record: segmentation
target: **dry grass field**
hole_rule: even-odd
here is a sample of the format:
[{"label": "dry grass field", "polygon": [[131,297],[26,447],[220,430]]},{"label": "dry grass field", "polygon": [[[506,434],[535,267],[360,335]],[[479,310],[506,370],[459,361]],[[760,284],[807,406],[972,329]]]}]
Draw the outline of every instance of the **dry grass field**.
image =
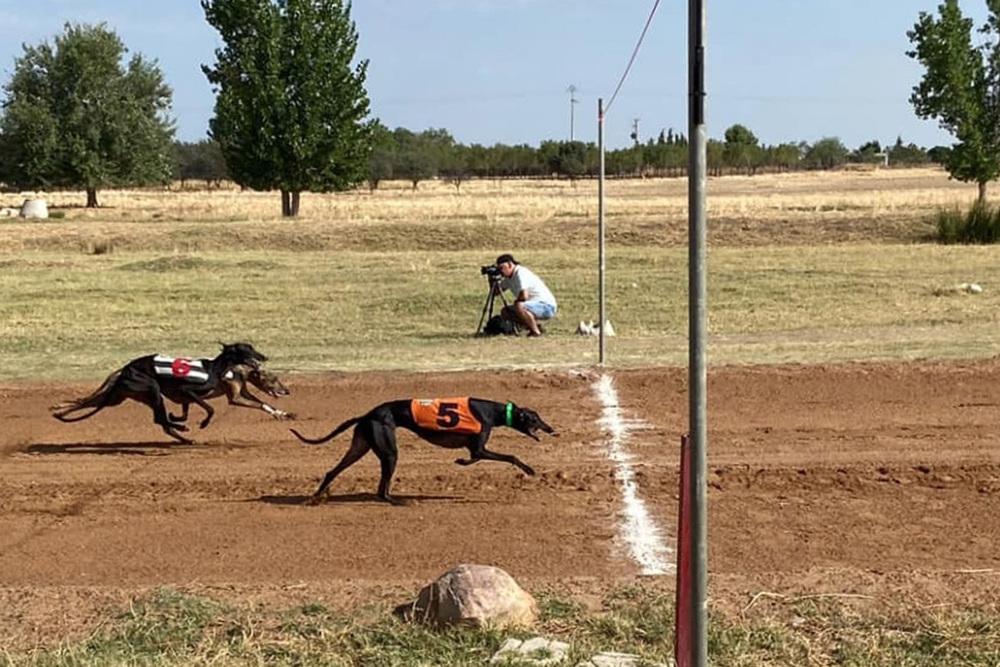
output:
[{"label": "dry grass field", "polygon": [[[677,513],[677,444],[687,417],[687,183],[678,179],[607,183],[608,309],[616,328],[605,369],[596,367],[596,340],[574,334],[578,321],[597,317],[597,183],[544,181],[386,184],[377,191],[303,196],[301,218],[281,220],[278,194],[226,190],[102,191],[102,209],[85,210],[81,193],[46,193],[54,219],[0,221],[0,665],[104,664],[483,665],[502,640],[501,633],[429,633],[389,619],[385,611],[456,562],[484,562],[504,567],[541,600],[540,632],[574,643],[573,665],[595,649],[635,651],[651,662],[666,663],[672,640],[672,576],[644,575],[626,540],[621,459],[632,463],[631,481],[670,550]],[[970,206],[977,191],[937,170],[876,170],[709,179],[709,567],[713,665],[996,665],[1000,659],[998,516],[1000,509],[1000,338],[1000,259],[997,248],[941,246],[930,241],[937,209]],[[411,504],[389,508],[372,499],[379,466],[365,458],[333,484],[331,501],[312,508],[301,504],[346,447],[347,435],[319,448],[293,441],[283,421],[221,404],[210,428],[193,431],[196,446],[169,444],[143,407],[130,402],[73,425],[50,419],[48,405],[89,392],[110,371],[142,353],[211,356],[218,340],[248,339],[267,353],[293,392],[280,406],[297,414],[296,428],[314,436],[388,398],[478,394],[536,407],[561,433],[538,443],[499,428],[490,443],[529,462],[540,474],[529,478],[502,464],[453,465],[454,455],[403,434],[394,492]],[[472,337],[487,291],[478,267],[509,250],[544,277],[560,300],[559,316],[541,339]],[[631,429],[624,456],[612,454],[610,413]],[[0,195],[0,207],[17,207],[28,193]],[[610,399],[598,390],[609,377],[617,391]],[[976,295],[955,287],[972,281],[983,287]]]},{"label": "dry grass field", "polygon": [[[300,370],[424,369],[593,363],[596,343],[572,335],[579,321],[597,319],[596,182],[486,181],[465,183],[460,190],[442,183],[387,183],[377,191],[304,196],[302,218],[281,220],[277,194],[227,191],[102,192],[103,209],[84,210],[80,193],[50,194],[51,208],[65,217],[44,221],[0,220],[0,327],[1,377],[95,377],[124,358],[152,349],[210,353],[215,341],[241,334],[268,349],[280,368]],[[942,247],[928,241],[937,208],[969,206],[976,187],[953,182],[940,170],[873,170],[722,178],[709,181],[709,291],[715,363],[814,362],[842,359],[988,356],[998,351],[991,333],[1000,304],[1000,270],[993,248]],[[686,358],[687,258],[686,180],[611,181],[607,188],[607,304],[618,335],[609,348],[609,360],[616,365],[683,364]],[[486,286],[478,268],[509,249],[545,278],[561,302],[550,336],[528,348],[519,341],[484,341],[472,338],[485,303]],[[973,299],[949,290],[967,281],[987,288]],[[20,201],[6,194],[8,207]]]},{"label": "dry grass field", "polygon": [[[5,224],[0,250],[85,249],[96,243],[110,242],[119,250],[193,251],[222,249],[411,251],[416,250],[492,250],[513,244],[525,247],[591,247],[596,239],[597,181],[481,181],[466,182],[459,188],[439,182],[422,182],[415,191],[408,183],[387,182],[373,193],[364,190],[333,195],[304,194],[301,217],[293,221],[280,220],[278,195],[229,189],[219,190],[108,191],[101,193],[102,209],[86,210],[80,193],[41,193],[56,210],[64,210],[66,218],[57,225]],[[929,230],[919,222],[940,207],[967,206],[975,199],[975,186],[951,181],[941,169],[815,172],[709,179],[710,242],[720,246],[862,242],[882,243],[920,240]],[[686,244],[687,186],[686,179],[612,180],[606,184],[607,240],[619,247]],[[7,195],[0,205],[19,206],[25,195]],[[205,229],[205,223],[225,223],[214,234]]]}]

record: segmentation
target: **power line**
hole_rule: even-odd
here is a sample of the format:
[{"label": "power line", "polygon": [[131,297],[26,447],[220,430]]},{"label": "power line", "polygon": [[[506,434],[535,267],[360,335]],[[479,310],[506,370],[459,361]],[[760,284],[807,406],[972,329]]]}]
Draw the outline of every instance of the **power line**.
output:
[{"label": "power line", "polygon": [[604,109],[605,116],[613,104],[621,88],[624,83],[637,56],[649,27],[661,1],[655,0],[654,4],[649,15],[631,56],[625,69],[608,103]]}]

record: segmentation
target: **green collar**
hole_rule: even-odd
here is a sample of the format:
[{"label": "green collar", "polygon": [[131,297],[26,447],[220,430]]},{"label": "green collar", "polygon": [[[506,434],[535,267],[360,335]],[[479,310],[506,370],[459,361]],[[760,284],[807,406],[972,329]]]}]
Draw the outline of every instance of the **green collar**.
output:
[{"label": "green collar", "polygon": [[513,403],[506,403],[506,426],[511,427],[512,425]]}]

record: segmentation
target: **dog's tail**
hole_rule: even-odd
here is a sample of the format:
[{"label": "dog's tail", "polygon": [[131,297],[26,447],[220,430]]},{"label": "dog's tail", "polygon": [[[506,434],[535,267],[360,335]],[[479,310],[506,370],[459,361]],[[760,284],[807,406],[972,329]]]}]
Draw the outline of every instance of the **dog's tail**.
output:
[{"label": "dog's tail", "polygon": [[[97,390],[88,396],[83,398],[63,402],[50,407],[54,417],[64,422],[73,422],[82,420],[92,416],[106,406],[107,395],[122,373],[122,369],[118,369],[109,375]],[[86,408],[95,408],[90,412],[81,416],[70,418],[69,414]]]},{"label": "dog's tail", "polygon": [[290,430],[297,438],[306,443],[311,444],[324,444],[360,421],[363,417],[355,417],[344,422],[337,427],[329,434],[323,437],[316,439],[311,439],[304,436],[293,428]]},{"label": "dog's tail", "polygon": [[81,408],[71,408],[61,413],[54,413],[53,416],[57,419],[65,423],[70,423],[84,420],[92,416],[105,407],[102,405],[95,408],[90,412],[76,417],[68,417],[67,415]]}]

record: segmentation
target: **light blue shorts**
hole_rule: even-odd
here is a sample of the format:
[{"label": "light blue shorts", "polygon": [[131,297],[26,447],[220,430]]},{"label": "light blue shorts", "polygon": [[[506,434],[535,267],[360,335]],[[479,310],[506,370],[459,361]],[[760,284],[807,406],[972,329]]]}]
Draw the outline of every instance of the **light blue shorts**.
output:
[{"label": "light blue shorts", "polygon": [[523,303],[525,309],[532,313],[536,320],[548,320],[555,316],[556,312],[556,307],[548,303],[536,300],[526,301]]}]

